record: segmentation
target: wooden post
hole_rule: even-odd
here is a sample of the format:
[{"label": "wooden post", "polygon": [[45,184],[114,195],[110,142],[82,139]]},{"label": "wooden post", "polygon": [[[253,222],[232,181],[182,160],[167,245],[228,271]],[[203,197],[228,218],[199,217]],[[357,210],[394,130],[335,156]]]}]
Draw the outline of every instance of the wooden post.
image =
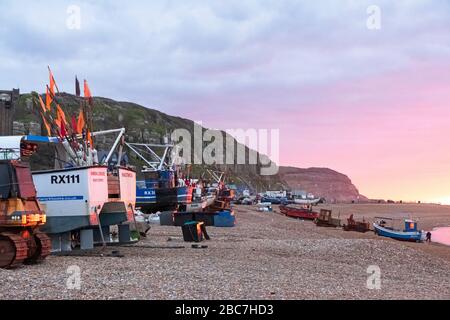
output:
[{"label": "wooden post", "polygon": [[4,136],[13,135],[13,121],[14,113],[17,101],[19,99],[20,93],[19,89],[13,89],[12,91],[8,91],[0,90],[0,135]]}]

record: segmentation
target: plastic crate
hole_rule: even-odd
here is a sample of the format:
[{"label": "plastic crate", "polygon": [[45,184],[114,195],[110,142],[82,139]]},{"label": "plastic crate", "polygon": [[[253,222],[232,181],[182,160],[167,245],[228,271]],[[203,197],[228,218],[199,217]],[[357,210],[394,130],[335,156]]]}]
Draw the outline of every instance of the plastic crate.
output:
[{"label": "plastic crate", "polygon": [[234,227],[236,224],[236,218],[233,211],[223,211],[218,213],[218,214],[214,216],[214,226],[217,227]]}]

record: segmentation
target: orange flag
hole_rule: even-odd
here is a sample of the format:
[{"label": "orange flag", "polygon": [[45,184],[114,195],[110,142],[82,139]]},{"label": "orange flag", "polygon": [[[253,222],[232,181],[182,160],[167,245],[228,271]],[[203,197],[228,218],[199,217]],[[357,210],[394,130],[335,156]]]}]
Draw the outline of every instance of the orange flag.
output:
[{"label": "orange flag", "polygon": [[92,150],[94,147],[93,141],[92,138],[91,133],[89,130],[87,133],[87,140],[89,143]]},{"label": "orange flag", "polygon": [[65,123],[63,124],[67,124],[67,123],[64,111],[62,109],[59,105],[58,103],[57,105],[57,112],[58,118],[62,120]]},{"label": "orange flag", "polygon": [[40,105],[43,111],[44,114],[46,111],[47,111],[46,106],[43,101],[40,95],[38,96],[39,98]]},{"label": "orange flag", "polygon": [[49,75],[50,91],[53,97],[54,95],[55,97],[55,89],[56,83],[54,79],[52,71],[51,71],[49,67],[48,69],[49,71]]},{"label": "orange flag", "polygon": [[90,89],[86,80],[84,80],[84,94],[85,100],[86,98],[91,106],[92,106],[93,102],[91,93]]},{"label": "orange flag", "polygon": [[80,110],[80,111],[77,124],[77,131],[78,133],[82,133],[83,131],[83,129],[85,125],[84,115],[83,110]]},{"label": "orange flag", "polygon": [[58,116],[55,120],[54,118],[54,123],[56,124],[58,128],[61,128],[62,121],[59,117],[59,114]]},{"label": "orange flag", "polygon": [[48,135],[49,136],[51,136],[51,131],[50,126],[44,117],[43,115],[42,117],[44,125],[46,128]]},{"label": "orange flag", "polygon": [[84,80],[84,97],[86,98],[90,98],[92,97],[89,86],[88,85],[87,80]]},{"label": "orange flag", "polygon": [[47,86],[46,93],[46,107],[49,112],[51,109],[51,104],[53,100],[51,95],[50,94],[49,89]]}]

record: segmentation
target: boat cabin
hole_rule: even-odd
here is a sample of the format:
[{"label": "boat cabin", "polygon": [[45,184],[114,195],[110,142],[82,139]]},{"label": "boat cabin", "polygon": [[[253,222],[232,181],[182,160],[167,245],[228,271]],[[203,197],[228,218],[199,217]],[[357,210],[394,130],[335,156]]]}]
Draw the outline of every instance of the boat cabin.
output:
[{"label": "boat cabin", "polygon": [[418,231],[417,228],[417,222],[413,220],[407,219],[403,222],[405,223],[405,227],[404,232],[413,232]]}]

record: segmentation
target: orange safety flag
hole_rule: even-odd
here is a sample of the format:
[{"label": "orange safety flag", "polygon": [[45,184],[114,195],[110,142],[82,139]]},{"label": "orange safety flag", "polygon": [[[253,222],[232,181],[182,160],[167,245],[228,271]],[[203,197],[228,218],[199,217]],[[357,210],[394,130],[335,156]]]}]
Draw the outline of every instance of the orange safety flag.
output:
[{"label": "orange safety flag", "polygon": [[55,97],[55,89],[56,83],[53,76],[52,72],[49,67],[48,69],[49,71],[49,75],[50,91],[53,97],[54,95]]},{"label": "orange safety flag", "polygon": [[89,130],[87,133],[87,140],[89,143],[92,150],[94,147],[93,141],[92,138],[91,133]]},{"label": "orange safety flag", "polygon": [[61,128],[61,124],[62,122],[60,118],[59,119],[59,115],[54,121],[54,123],[58,126],[56,127]]},{"label": "orange safety flag", "polygon": [[67,123],[64,111],[62,109],[58,103],[57,106],[57,114],[58,118],[62,120],[65,123],[63,124],[67,124]]},{"label": "orange safety flag", "polygon": [[46,106],[43,101],[40,95],[38,96],[39,98],[40,105],[41,107],[44,114],[47,110],[46,107]]},{"label": "orange safety flag", "polygon": [[92,106],[93,100],[92,102],[92,97],[90,89],[86,80],[84,80],[84,96],[88,101],[91,106]]},{"label": "orange safety flag", "polygon": [[48,136],[51,136],[51,130],[50,126],[46,120],[44,116],[42,116],[43,121],[44,125],[46,128]]},{"label": "orange safety flag", "polygon": [[53,100],[51,95],[50,94],[49,89],[47,86],[46,93],[46,107],[49,112],[51,109],[51,104]]},{"label": "orange safety flag", "polygon": [[83,131],[83,129],[85,125],[84,115],[83,110],[80,110],[80,111],[77,124],[77,131],[78,133],[82,133]]},{"label": "orange safety flag", "polygon": [[92,97],[89,86],[88,85],[87,80],[84,80],[84,97],[86,98],[90,98]]}]

